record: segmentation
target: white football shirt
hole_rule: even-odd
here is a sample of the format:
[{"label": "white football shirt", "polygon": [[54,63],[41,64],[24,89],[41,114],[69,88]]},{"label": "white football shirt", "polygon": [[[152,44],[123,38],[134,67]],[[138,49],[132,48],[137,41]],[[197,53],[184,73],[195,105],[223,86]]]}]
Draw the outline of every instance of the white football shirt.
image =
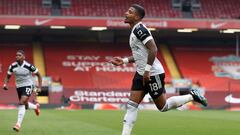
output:
[{"label": "white football shirt", "polygon": [[10,75],[14,74],[15,76],[15,80],[16,86],[17,88],[26,86],[30,86],[34,85],[34,79],[33,81],[34,77],[33,79],[32,73],[37,73],[38,71],[38,69],[34,66],[25,61],[24,61],[22,65],[20,65],[16,62],[12,63],[9,67],[8,71],[8,75]]},{"label": "white football shirt", "polygon": [[[142,22],[138,22],[133,28],[131,32],[129,42],[131,49],[133,58],[134,58],[136,64],[136,68],[137,72],[141,75],[143,75],[145,71],[145,67],[147,63],[148,55],[148,50],[145,45],[148,41],[153,39],[151,33]],[[155,59],[150,72],[150,76],[154,76],[158,74],[161,74],[165,72],[161,63],[156,57]]]}]

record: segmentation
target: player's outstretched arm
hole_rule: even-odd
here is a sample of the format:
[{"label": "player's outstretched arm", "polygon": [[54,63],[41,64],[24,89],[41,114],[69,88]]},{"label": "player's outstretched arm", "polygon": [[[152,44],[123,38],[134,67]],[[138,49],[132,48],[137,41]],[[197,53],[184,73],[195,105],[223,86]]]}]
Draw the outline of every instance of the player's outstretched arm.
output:
[{"label": "player's outstretched arm", "polygon": [[124,58],[119,57],[115,57],[109,62],[116,66],[119,66],[124,64],[133,63],[134,61],[134,60],[133,56],[128,57]]},{"label": "player's outstretched arm", "polygon": [[113,57],[113,59],[109,61],[111,63],[116,66],[120,66],[120,65],[124,64],[124,62],[122,58],[118,57]]},{"label": "player's outstretched arm", "polygon": [[4,90],[8,90],[8,83],[11,77],[12,76],[8,74],[4,80],[3,88]]},{"label": "player's outstretched arm", "polygon": [[128,63],[134,63],[135,61],[133,57],[134,56],[130,56],[129,58],[128,56]]}]

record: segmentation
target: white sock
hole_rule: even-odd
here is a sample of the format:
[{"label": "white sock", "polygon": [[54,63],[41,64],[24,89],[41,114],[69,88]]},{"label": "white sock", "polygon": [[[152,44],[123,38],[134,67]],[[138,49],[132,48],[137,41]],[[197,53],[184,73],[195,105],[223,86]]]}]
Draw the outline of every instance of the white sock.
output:
[{"label": "white sock", "polygon": [[125,123],[124,122],[123,128],[122,135],[131,135],[131,130],[132,132],[133,125],[129,125]]},{"label": "white sock", "polygon": [[30,102],[28,102],[28,107],[31,109],[36,109],[38,107],[36,105]]},{"label": "white sock", "polygon": [[166,103],[162,110],[161,110],[162,112],[177,108],[183,105],[184,104],[189,103],[187,102],[193,101],[193,99],[192,95],[188,94],[187,95],[179,96],[173,96],[167,99]]},{"label": "white sock", "polygon": [[17,125],[18,123],[20,127],[21,125],[25,114],[26,108],[25,110],[25,105],[19,105],[18,110],[18,116]]},{"label": "white sock", "polygon": [[128,100],[127,107],[127,111],[124,117],[123,127],[122,134],[123,135],[131,135],[131,132],[135,122],[137,118],[138,104],[130,100],[129,102]]}]

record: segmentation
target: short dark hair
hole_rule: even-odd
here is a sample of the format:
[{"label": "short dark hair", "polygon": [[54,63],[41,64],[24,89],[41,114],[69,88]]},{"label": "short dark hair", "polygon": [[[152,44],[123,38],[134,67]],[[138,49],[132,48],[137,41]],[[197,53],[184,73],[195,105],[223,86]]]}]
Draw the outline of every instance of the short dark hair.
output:
[{"label": "short dark hair", "polygon": [[145,14],[145,10],[141,5],[137,4],[132,4],[131,7],[135,8],[135,9],[138,13],[141,19],[144,18]]},{"label": "short dark hair", "polygon": [[25,52],[22,50],[21,50],[16,51],[22,54],[25,55]]}]

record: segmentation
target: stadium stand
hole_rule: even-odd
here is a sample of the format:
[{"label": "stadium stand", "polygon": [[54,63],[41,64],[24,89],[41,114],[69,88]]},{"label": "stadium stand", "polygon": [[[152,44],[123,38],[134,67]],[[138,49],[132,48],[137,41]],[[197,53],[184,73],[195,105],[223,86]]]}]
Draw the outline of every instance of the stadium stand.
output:
[{"label": "stadium stand", "polygon": [[[65,16],[90,16],[113,17],[119,17],[124,16],[124,11],[133,3],[138,3],[144,5],[147,12],[147,17],[177,18],[183,18],[182,14],[181,9],[176,9],[172,8],[172,4],[170,0],[166,1],[167,0],[143,0],[139,2],[140,1],[132,0],[119,0],[115,1],[107,0],[100,0],[96,1],[92,0],[72,0],[72,6],[69,8],[65,8],[61,9],[62,11],[62,15]],[[232,18],[236,18],[240,17],[239,8],[240,8],[240,4],[235,4],[239,2],[237,1],[239,0],[210,0],[212,1],[206,0],[201,0],[200,2],[199,0],[200,5],[198,9],[192,8],[193,19],[194,18],[223,18],[227,19]]]},{"label": "stadium stand", "polygon": [[72,7],[70,8],[63,8],[62,11],[62,15],[65,16],[88,16],[115,17],[120,17],[124,16],[124,12],[128,9],[130,5],[134,3],[138,3],[144,5],[147,12],[146,16],[149,17],[153,17],[176,18],[180,18],[181,16],[181,11],[172,9],[171,2],[170,0],[169,1],[163,0],[144,0],[140,1],[132,0],[113,0],[115,1],[109,0],[97,0],[99,1],[91,0],[80,0],[82,1],[76,0],[72,0]]},{"label": "stadium stand", "polygon": [[213,19],[218,18],[227,19],[236,18],[240,17],[240,13],[239,11],[240,7],[239,0],[201,0],[201,8],[198,10],[193,11],[193,17],[196,18],[211,18]]},{"label": "stadium stand", "polygon": [[[68,90],[77,89],[106,90],[126,90],[130,89],[133,76],[135,72],[135,67],[131,65],[124,69],[129,69],[133,72],[111,72],[115,66],[106,66],[108,71],[97,71],[95,66],[88,71],[82,71],[82,68],[78,69],[78,70],[74,67],[68,67],[72,64],[91,62],[96,64],[111,65],[113,64],[107,63],[105,57],[108,56],[122,56],[120,57],[131,55],[131,53],[128,44],[110,44],[88,43],[59,43],[61,44],[53,43],[43,43],[43,52],[45,61],[46,75],[51,77],[53,82],[60,82],[63,86],[66,94]],[[27,60],[31,63],[33,63],[34,52],[33,45],[30,43],[25,44],[19,43],[2,43],[0,46],[0,53],[1,75],[0,79],[4,80],[9,64],[15,61],[15,54],[18,49],[24,49],[26,54]],[[14,77],[12,77],[9,84],[10,89],[6,92],[1,90],[0,98],[0,103],[17,103],[17,101],[14,81]],[[61,92],[49,92],[49,103],[54,103],[58,104],[60,102],[62,94]],[[165,67],[166,67],[166,64],[161,53],[159,51],[158,56]],[[169,74],[169,70],[165,68],[166,71],[166,80],[170,81],[171,77]],[[93,60],[88,57],[92,57],[90,56],[101,57],[97,60]],[[74,60],[69,56],[80,56]],[[82,56],[86,56],[84,61],[84,57],[80,58]],[[0,84],[1,86],[3,82],[1,80]],[[15,95],[10,97],[9,95]],[[68,65],[64,67],[63,65]]]},{"label": "stadium stand", "polygon": [[[78,69],[76,68],[68,66],[72,64],[68,63],[70,62],[73,64],[78,62],[80,63],[91,62],[95,64],[112,65],[109,63],[107,63],[105,57],[108,56],[127,56],[131,55],[130,48],[126,45],[100,44],[96,44],[82,43],[78,44],[74,43],[69,45],[63,44],[44,44],[45,59],[46,65],[46,71],[47,75],[56,78],[60,78],[65,88],[72,88],[95,89],[128,89],[131,87],[131,83],[135,70],[132,72],[111,72],[115,66],[105,66],[110,68],[104,73],[103,70],[97,71],[97,67],[103,67],[101,66],[95,66],[89,69],[89,71],[82,71],[82,67]],[[88,56],[85,58],[88,60],[78,59],[71,59],[70,56]],[[91,60],[86,58],[90,56],[100,56],[99,60]],[[136,69],[132,66],[127,66],[126,70],[129,69],[132,71],[132,69]],[[163,61],[162,57],[159,52],[159,56],[162,62]],[[167,76],[169,76],[169,72],[166,68]],[[164,67],[166,65],[164,61],[163,63]],[[63,65],[69,65],[64,67]]]},{"label": "stadium stand", "polygon": [[[87,89],[92,88],[90,89],[115,88],[123,87],[127,88],[130,86],[129,77],[131,78],[132,74],[126,73],[114,73],[98,72],[95,70],[95,66],[87,71],[87,69],[82,72],[83,68],[76,69],[74,64],[72,66],[74,67],[66,66],[65,67],[62,65],[72,65],[68,62],[77,64],[78,63],[91,62],[95,64],[107,64],[104,57],[107,56],[112,56],[116,55],[121,56],[127,55],[128,53],[119,48],[115,48],[114,46],[108,46],[97,44],[90,45],[89,43],[85,44],[78,44],[73,44],[69,45],[61,44],[63,45],[56,44],[58,45],[50,44],[44,44],[44,48],[46,65],[46,72],[48,76],[56,77],[60,77],[64,87],[69,88],[79,88],[79,87]],[[88,58],[92,56],[101,57],[97,60],[85,59],[77,58],[73,60],[71,59],[67,59],[69,55],[74,56],[87,56]],[[62,64],[65,62],[67,61],[68,64]],[[85,69],[86,66],[80,66]]]},{"label": "stadium stand", "polygon": [[[182,8],[173,8],[172,1],[170,0],[143,0],[139,1],[135,0],[97,0],[99,1],[91,0],[71,0],[71,3],[69,7],[60,7],[59,2],[53,1],[53,7],[44,7],[41,0],[0,0],[0,15],[30,15],[51,16],[51,11],[60,10],[56,15],[69,16],[80,16],[103,17],[120,17],[124,16],[124,12],[127,10],[130,5],[134,3],[138,3],[144,6],[147,12],[146,16],[150,18],[158,17],[163,18],[183,18]],[[192,7],[191,13],[193,18],[209,18],[213,19],[220,18],[228,19],[232,18],[236,18],[236,19],[240,17],[239,8],[240,8],[240,4],[236,4],[239,0],[210,0],[212,1],[206,0],[199,0],[199,7],[197,8]]]},{"label": "stadium stand", "polygon": [[47,16],[51,15],[51,9],[49,8],[43,8],[42,5],[42,0],[1,0],[0,3],[0,15],[47,15]]},{"label": "stadium stand", "polygon": [[[9,64],[15,60],[15,54],[17,49],[24,49],[29,62],[37,61],[37,66],[40,70],[45,71],[46,75],[52,78],[52,83],[59,83],[64,87],[61,92],[50,91],[49,96],[49,103],[54,103],[58,104],[64,94],[72,95],[75,90],[100,91],[120,90],[129,91],[134,73],[134,66],[130,65],[121,68],[110,65],[106,61],[105,56],[127,56],[131,54],[128,43],[126,43],[128,39],[128,31],[123,28],[111,28],[106,30],[113,31],[111,42],[117,42],[116,44],[112,43],[102,43],[99,38],[101,32],[96,32],[98,36],[92,36],[92,31],[88,30],[89,27],[68,27],[64,30],[47,29],[49,27],[32,25],[32,26],[21,27],[19,31],[7,30],[1,30],[1,34],[4,35],[0,40],[4,42],[8,41],[8,43],[0,43],[0,79],[3,80],[6,74]],[[42,16],[48,17],[50,16],[59,15],[62,21],[67,18],[80,20],[93,17],[99,20],[114,17],[123,18],[125,12],[131,4],[138,3],[144,6],[146,10],[146,17],[162,20],[158,18],[171,18],[168,20],[179,20],[184,22],[187,17],[191,22],[195,18],[206,19],[200,21],[214,22],[210,24],[214,24],[219,21],[209,19],[228,19],[222,21],[233,22],[230,19],[240,18],[240,7],[239,0],[188,0],[191,1],[199,1],[199,7],[190,10],[191,16],[189,17],[184,16],[182,9],[173,7],[172,0],[75,0],[71,0],[70,6],[60,6],[62,0],[53,0],[53,5],[46,7],[43,6],[42,0],[0,0],[0,16],[7,18],[11,15],[11,18],[35,18],[32,20],[36,20]],[[172,78],[180,78],[176,76],[192,79],[194,83],[199,85],[204,88],[207,96],[212,97],[210,102],[217,105],[227,104],[224,100],[229,89],[236,90],[238,95],[240,90],[239,82],[228,78],[215,77],[213,70],[214,63],[208,60],[214,56],[224,56],[235,53],[233,46],[213,45],[212,44],[199,46],[190,41],[185,40],[178,43],[194,44],[190,45],[175,44],[168,46],[170,50],[169,55],[159,50],[158,57],[164,66],[166,73],[166,82],[170,83]],[[158,43],[168,44],[173,40],[175,36],[188,39],[197,36],[193,33],[185,36],[175,32],[176,29],[162,29],[162,27],[155,32]],[[0,103],[18,103],[13,77],[9,85],[11,89],[7,92],[3,91],[0,92]],[[206,24],[206,29],[201,29],[198,31],[201,39],[201,33],[210,39],[217,40],[221,38],[228,40],[230,36],[224,34],[220,35],[212,33],[217,31]],[[172,65],[178,68],[173,69],[180,74],[173,76],[173,70]],[[27,42],[29,43],[10,43],[14,40]],[[84,33],[84,37],[79,36],[79,32]],[[64,40],[58,38],[58,33]],[[215,99],[216,94],[221,96]],[[88,64],[88,66],[83,66],[80,64]],[[132,72],[121,72],[128,70]],[[37,44],[32,44],[32,42],[37,42]],[[3,81],[0,81],[0,85],[2,85]],[[96,64],[92,67],[91,68],[91,64]],[[184,0],[175,0],[179,2]],[[24,16],[33,16],[31,17],[22,17]],[[43,51],[38,49],[42,47]],[[64,41],[63,44],[58,42]],[[120,31],[121,34],[116,34]],[[85,40],[85,37],[90,37]],[[81,41],[88,41],[86,43]]]},{"label": "stadium stand", "polygon": [[197,46],[195,45],[171,45],[170,47],[173,55],[175,59],[181,73],[184,78],[191,78],[193,81],[198,82],[209,91],[225,91],[229,90],[228,82],[232,79],[226,78],[220,78],[215,76],[213,71],[212,70],[213,62],[210,61],[210,58],[214,56],[225,56],[230,54],[234,54],[234,47],[232,46],[228,46],[216,45],[218,46],[210,45],[212,46],[206,45]]}]

